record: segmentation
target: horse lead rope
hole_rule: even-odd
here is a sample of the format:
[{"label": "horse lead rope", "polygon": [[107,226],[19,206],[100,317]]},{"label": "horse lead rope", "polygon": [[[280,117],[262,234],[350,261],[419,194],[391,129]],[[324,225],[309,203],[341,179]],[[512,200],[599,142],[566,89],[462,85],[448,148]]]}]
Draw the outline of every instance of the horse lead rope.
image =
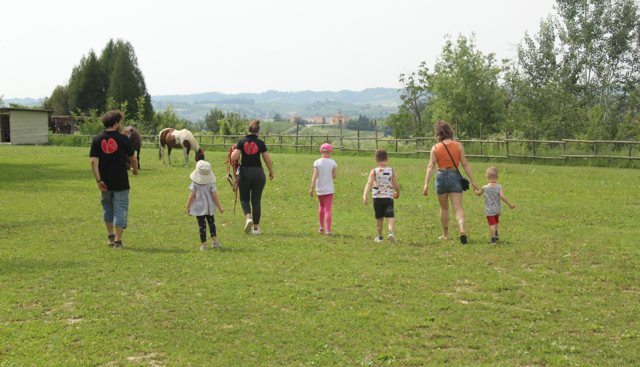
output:
[{"label": "horse lead rope", "polygon": [[[235,193],[234,212],[235,215],[235,210],[237,205],[238,193],[238,170],[240,165],[239,160],[235,161],[231,161],[231,155],[234,150],[235,146],[231,146],[228,153],[228,161],[224,162],[227,166],[227,173],[226,177],[232,188]],[[232,168],[233,176],[229,173]]]}]

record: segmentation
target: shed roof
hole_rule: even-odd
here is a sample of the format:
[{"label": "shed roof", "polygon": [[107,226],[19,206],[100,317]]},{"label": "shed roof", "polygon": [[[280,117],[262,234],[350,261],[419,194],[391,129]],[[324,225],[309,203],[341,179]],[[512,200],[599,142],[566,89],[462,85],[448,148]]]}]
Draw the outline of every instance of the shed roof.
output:
[{"label": "shed roof", "polygon": [[0,107],[0,113],[4,113],[14,111],[22,111],[39,112],[54,113],[54,110],[35,109],[25,108],[12,108]]}]

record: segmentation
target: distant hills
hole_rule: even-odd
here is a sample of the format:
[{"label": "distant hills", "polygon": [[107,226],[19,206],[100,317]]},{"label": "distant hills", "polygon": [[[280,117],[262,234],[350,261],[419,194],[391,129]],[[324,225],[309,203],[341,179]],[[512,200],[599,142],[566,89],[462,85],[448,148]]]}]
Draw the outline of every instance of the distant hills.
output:
[{"label": "distant hills", "polygon": [[335,101],[353,104],[370,104],[381,105],[385,107],[397,107],[400,103],[397,90],[393,88],[369,88],[359,92],[345,90],[336,92],[324,91],[320,92],[312,91],[288,92],[283,92],[272,90],[260,93],[251,93],[229,94],[214,92],[185,95],[158,95],[152,96],[152,102],[178,102],[192,104],[202,104],[222,102],[234,100],[239,101],[244,100],[248,101],[252,100],[256,103],[310,104],[315,102],[324,101]]},{"label": "distant hills", "polygon": [[[153,106],[156,111],[164,109],[167,105],[172,105],[179,116],[194,121],[204,120],[204,115],[214,108],[240,112],[251,118],[271,119],[276,113],[285,119],[296,115],[304,118],[316,116],[328,117],[341,111],[344,116],[355,117],[362,115],[376,119],[384,119],[392,113],[396,113],[400,102],[398,91],[393,88],[369,88],[359,92],[346,90],[336,92],[326,91],[318,92],[314,91],[284,92],[272,90],[260,93],[225,94],[217,92],[183,95],[157,95],[151,96]],[[41,104],[41,100],[30,98],[5,98],[4,102],[7,107],[11,103],[17,103],[28,106],[33,106]]]}]

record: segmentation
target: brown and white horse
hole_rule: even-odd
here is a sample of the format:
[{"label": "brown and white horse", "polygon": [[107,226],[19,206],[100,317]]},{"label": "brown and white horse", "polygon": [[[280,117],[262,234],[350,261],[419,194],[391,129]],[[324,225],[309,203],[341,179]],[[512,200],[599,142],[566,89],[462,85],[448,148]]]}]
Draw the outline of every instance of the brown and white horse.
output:
[{"label": "brown and white horse", "polygon": [[204,150],[201,150],[199,144],[191,132],[186,129],[180,130],[176,130],[172,128],[165,128],[159,134],[159,159],[161,159],[165,165],[164,156],[165,144],[168,149],[167,156],[169,161],[169,165],[171,165],[171,158],[170,156],[172,148],[179,149],[183,149],[185,161],[185,167],[189,167],[188,160],[189,154],[192,148],[196,154],[195,161],[204,160]]},{"label": "brown and white horse", "polygon": [[139,132],[135,127],[131,126],[127,126],[121,130],[121,134],[128,136],[132,144],[134,152],[137,152],[138,168],[140,168],[140,153],[142,142],[141,134]]}]

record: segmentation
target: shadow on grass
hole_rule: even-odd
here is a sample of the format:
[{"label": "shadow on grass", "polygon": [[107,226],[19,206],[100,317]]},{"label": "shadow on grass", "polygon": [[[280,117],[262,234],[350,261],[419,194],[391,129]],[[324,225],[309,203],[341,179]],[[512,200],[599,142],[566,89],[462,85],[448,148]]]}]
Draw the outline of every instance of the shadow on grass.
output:
[{"label": "shadow on grass", "polygon": [[190,252],[188,249],[170,248],[153,247],[149,248],[139,248],[127,247],[126,246],[125,251],[139,252],[153,254],[171,253],[176,254],[180,254]]},{"label": "shadow on grass", "polygon": [[4,183],[23,182],[33,182],[53,180],[86,180],[87,169],[63,169],[59,168],[63,164],[51,164],[47,163],[37,164],[22,164],[0,163],[0,182]]}]

